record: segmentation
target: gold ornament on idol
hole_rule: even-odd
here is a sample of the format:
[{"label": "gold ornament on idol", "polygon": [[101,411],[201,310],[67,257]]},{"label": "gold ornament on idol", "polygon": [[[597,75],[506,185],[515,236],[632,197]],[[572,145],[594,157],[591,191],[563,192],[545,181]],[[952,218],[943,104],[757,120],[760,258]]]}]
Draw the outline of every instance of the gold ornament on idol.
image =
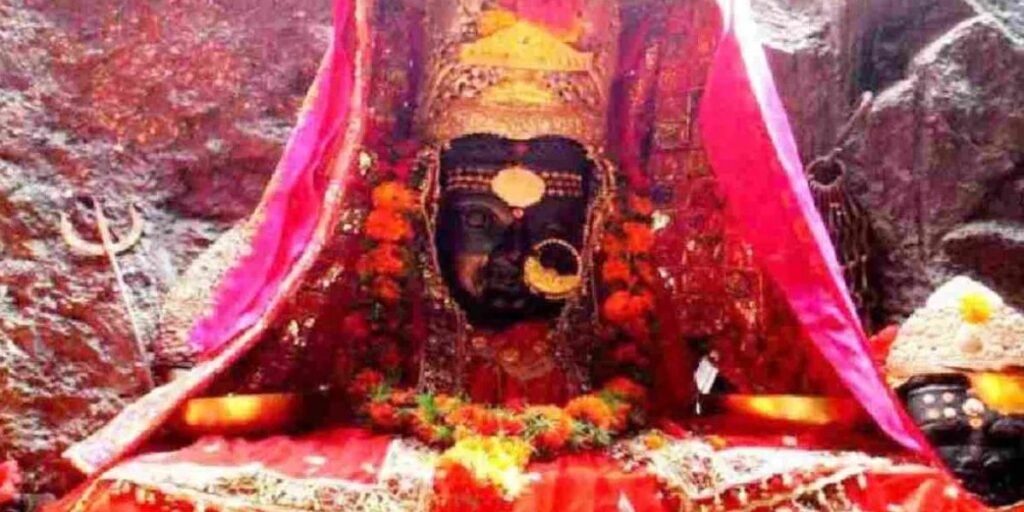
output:
[{"label": "gold ornament on idol", "polygon": [[494,176],[491,182],[492,192],[512,208],[526,208],[539,202],[544,196],[546,189],[545,181],[536,173],[526,168],[517,166],[504,169]]},{"label": "gold ornament on idol", "polygon": [[[524,263],[524,280],[531,290],[551,300],[559,300],[567,298],[582,286],[582,262],[581,257],[577,249],[567,242],[557,239],[547,239],[534,246],[532,254]],[[557,269],[545,267],[540,260],[540,252],[547,247],[558,247],[569,252],[574,257],[576,268],[573,274],[560,274]]]}]

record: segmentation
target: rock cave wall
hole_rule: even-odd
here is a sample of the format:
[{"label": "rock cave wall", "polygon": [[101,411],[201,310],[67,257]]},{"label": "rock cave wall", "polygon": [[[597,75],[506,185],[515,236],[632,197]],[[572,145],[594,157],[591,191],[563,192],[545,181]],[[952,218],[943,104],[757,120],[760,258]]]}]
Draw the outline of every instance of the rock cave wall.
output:
[{"label": "rock cave wall", "polygon": [[[329,0],[186,0],[156,7],[154,2],[95,0],[86,8],[74,0],[0,0],[0,458],[15,457],[27,470],[29,492],[65,492],[77,479],[57,456],[67,445],[92,431],[140,391],[135,342],[106,261],[72,256],[58,233],[57,219],[65,211],[84,234],[92,221],[84,197],[100,198],[123,232],[128,204],[136,205],[148,221],[143,241],[120,259],[141,315],[143,337],[151,340],[157,324],[160,297],[193,258],[254,206],[281,150],[301,98],[314,73],[329,34]],[[885,296],[878,315],[892,321],[906,316],[943,278],[966,271],[1006,294],[1016,304],[1024,307],[1024,41],[1024,9],[1012,0],[754,0],[772,64],[806,161],[829,150],[863,90],[879,93],[848,159],[850,188],[871,213],[878,241],[878,268]]]}]

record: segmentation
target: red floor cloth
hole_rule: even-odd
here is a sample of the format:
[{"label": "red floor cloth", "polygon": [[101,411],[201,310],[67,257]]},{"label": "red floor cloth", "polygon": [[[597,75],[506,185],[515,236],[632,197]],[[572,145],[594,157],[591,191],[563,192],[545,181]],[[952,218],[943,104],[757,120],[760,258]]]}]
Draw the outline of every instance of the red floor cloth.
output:
[{"label": "red floor cloth", "polygon": [[[353,428],[336,428],[298,437],[278,436],[257,440],[205,438],[181,450],[140,456],[124,464],[165,465],[186,464],[194,468],[258,468],[298,482],[316,484],[342,481],[358,485],[373,484],[387,455],[392,438]],[[603,454],[586,453],[563,456],[553,461],[536,463],[528,468],[539,477],[514,505],[515,512],[621,512],[624,501],[636,512],[658,512],[671,510],[656,479],[643,471],[625,472],[618,462]],[[960,490],[943,472],[922,466],[907,465],[894,472],[868,473],[864,489],[852,488],[848,493],[851,500],[864,511],[974,512],[987,510]],[[292,508],[276,508],[220,499],[215,494],[174,494],[173,499],[168,499],[167,489],[139,484],[132,476],[118,480],[96,482],[48,508],[46,512],[73,510],[77,512],[185,511],[202,510],[299,510]],[[729,446],[780,446],[781,437],[734,436],[721,438]],[[808,441],[798,437],[785,440],[789,448]],[[134,492],[125,492],[125,486],[133,483]]]}]

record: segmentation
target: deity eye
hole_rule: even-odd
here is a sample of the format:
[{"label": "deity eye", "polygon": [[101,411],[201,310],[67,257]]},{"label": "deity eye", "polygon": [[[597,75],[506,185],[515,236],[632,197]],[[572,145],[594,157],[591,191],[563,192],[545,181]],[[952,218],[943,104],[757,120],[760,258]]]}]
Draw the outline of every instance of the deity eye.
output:
[{"label": "deity eye", "polygon": [[489,228],[491,221],[491,216],[488,212],[478,209],[474,209],[463,212],[463,224],[467,227],[474,229],[485,229]]}]

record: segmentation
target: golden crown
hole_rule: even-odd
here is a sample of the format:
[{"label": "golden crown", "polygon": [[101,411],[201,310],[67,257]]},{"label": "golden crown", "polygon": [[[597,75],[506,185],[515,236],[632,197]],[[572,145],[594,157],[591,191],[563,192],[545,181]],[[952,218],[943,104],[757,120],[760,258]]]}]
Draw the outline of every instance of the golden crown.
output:
[{"label": "golden crown", "polygon": [[564,136],[588,145],[602,146],[605,138],[610,89],[616,61],[619,20],[617,2],[613,0],[588,0],[571,30],[557,30],[519,18],[514,12],[502,9],[489,0],[427,0],[425,73],[416,125],[422,137],[435,142],[444,142],[467,135],[488,133],[521,140],[548,135]]}]

